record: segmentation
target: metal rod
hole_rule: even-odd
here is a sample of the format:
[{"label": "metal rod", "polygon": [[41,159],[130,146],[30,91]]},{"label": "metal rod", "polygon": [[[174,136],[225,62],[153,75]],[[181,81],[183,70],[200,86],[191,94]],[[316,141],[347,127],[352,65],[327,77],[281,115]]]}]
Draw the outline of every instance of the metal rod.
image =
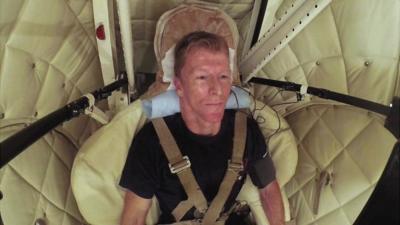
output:
[{"label": "metal rod", "polygon": [[276,23],[272,24],[270,28],[264,33],[253,47],[244,55],[240,61],[239,66],[243,79],[246,83],[253,77],[284,48],[292,40],[313,20],[328,7],[332,0],[296,0],[280,18],[277,18]]},{"label": "metal rod", "polygon": [[331,91],[324,89],[312,87],[307,87],[296,83],[280,81],[261,78],[254,77],[249,80],[250,83],[254,83],[267,85],[282,88],[286,90],[291,91],[300,92],[302,87],[306,88],[306,93],[314,95],[322,98],[329,99],[344,103],[355,106],[375,112],[387,116],[389,116],[391,109],[391,107],[370,101],[363,99],[343,94]]},{"label": "metal rod", "polygon": [[[80,115],[89,105],[89,99],[86,97],[82,97],[55,111],[40,119],[32,124],[6,139],[0,143],[0,168],[1,168],[18,155],[48,132],[60,124]],[[91,93],[97,101],[104,99],[111,95],[111,92],[128,83],[127,80],[119,80],[111,84]]]}]

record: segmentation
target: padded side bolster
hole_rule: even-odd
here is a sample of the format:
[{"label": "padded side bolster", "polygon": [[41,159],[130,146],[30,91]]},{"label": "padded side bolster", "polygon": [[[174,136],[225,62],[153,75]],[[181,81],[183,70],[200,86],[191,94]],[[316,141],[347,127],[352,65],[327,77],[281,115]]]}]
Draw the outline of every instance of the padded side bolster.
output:
[{"label": "padded side bolster", "polygon": [[[298,153],[296,141],[295,137],[288,124],[286,120],[278,113],[268,106],[264,107],[264,103],[256,101],[252,107],[256,107],[257,109],[262,108],[264,110],[256,110],[254,116],[254,117],[259,123],[260,128],[266,140],[276,171],[276,176],[279,184],[283,187],[291,178],[294,174],[296,169],[298,158]],[[267,138],[270,137],[270,140]]]},{"label": "padded side bolster", "polygon": [[[125,109],[117,114],[110,123],[100,129],[89,138],[82,146],[75,159],[71,173],[71,180],[72,190],[77,202],[79,209],[86,221],[92,224],[119,224],[121,214],[123,206],[124,191],[118,185],[121,174],[133,136],[144,124],[146,119],[141,106],[141,100],[137,100]],[[147,224],[153,224],[158,220],[157,204],[153,204],[154,208],[149,214],[147,220]]]},{"label": "padded side bolster", "polygon": [[[273,160],[276,171],[276,178],[281,188],[281,192],[285,211],[285,220],[290,222],[290,208],[287,196],[282,187],[291,179],[294,174],[297,165],[298,155],[296,140],[286,120],[268,106],[264,107],[264,103],[256,101],[251,108],[257,108],[255,109],[264,108],[261,110],[255,110],[254,119],[259,122],[259,126],[265,138],[270,137],[270,141],[266,140],[272,160]],[[257,224],[269,224],[262,207],[258,189],[251,181],[250,179],[247,179],[245,184],[242,189],[237,198],[239,200],[244,200],[248,202]]]},{"label": "padded side bolster", "polygon": [[253,215],[254,219],[258,225],[269,225],[269,223],[262,207],[262,204],[260,199],[259,192],[258,188],[252,183],[250,177],[247,176],[246,179],[245,183],[237,197],[237,200],[242,201],[246,201],[248,204],[250,208]]}]

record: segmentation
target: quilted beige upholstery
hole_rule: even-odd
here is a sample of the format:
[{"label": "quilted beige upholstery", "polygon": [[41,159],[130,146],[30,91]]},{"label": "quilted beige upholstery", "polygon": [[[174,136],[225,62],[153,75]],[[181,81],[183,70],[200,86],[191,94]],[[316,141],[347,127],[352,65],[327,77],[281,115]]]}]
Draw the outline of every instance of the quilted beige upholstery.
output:
[{"label": "quilted beige upholstery", "polygon": [[[143,125],[146,119],[141,106],[141,101],[137,100],[115,116],[111,122],[99,130],[87,140],[80,150],[75,160],[71,176],[72,186],[74,194],[78,200],[79,209],[90,224],[103,224],[105,225],[118,224],[123,204],[123,192],[118,186],[119,180],[133,136]],[[148,223],[155,223],[151,219]]]},{"label": "quilted beige upholstery", "polygon": [[166,12],[160,17],[157,23],[156,32],[154,39],[154,50],[156,57],[158,68],[156,80],[146,93],[146,97],[157,95],[165,90],[170,84],[174,75],[173,66],[174,62],[173,53],[175,45],[181,38],[189,33],[200,30],[218,34],[226,40],[229,48],[230,62],[234,84],[240,84],[237,63],[236,53],[238,48],[239,34],[235,23],[232,18],[219,8],[209,3],[197,3],[195,4],[182,4],[177,7]]},{"label": "quilted beige upholstery", "polygon": [[[154,39],[155,52],[157,60],[160,61],[165,57],[165,53],[179,41],[182,37],[191,32],[200,30],[204,30],[208,32],[215,33],[225,38],[229,47],[229,48],[236,49],[238,44],[238,34],[236,26],[230,17],[217,7],[213,7],[209,4],[183,4],[178,7],[163,14],[160,18],[157,24],[155,40]],[[190,20],[187,18],[193,18]]]},{"label": "quilted beige upholstery", "polygon": [[[97,55],[94,31],[92,2],[88,0],[38,0],[6,0],[0,2],[0,141],[45,115],[88,92],[102,86],[101,72]],[[82,224],[83,220],[76,207],[75,200],[71,193],[68,179],[72,161],[80,146],[97,126],[84,116],[64,124],[33,145],[24,153],[0,171],[0,187],[5,197],[0,202],[0,211],[5,224],[32,224],[35,219],[45,217],[52,224]],[[132,0],[131,5],[133,10],[132,25],[134,33],[135,62],[137,71],[148,72],[154,70],[155,63],[152,46],[156,21],[163,12],[177,5],[183,1],[156,1]],[[217,4],[239,21],[251,10],[252,1],[239,0]]]},{"label": "quilted beige upholstery", "polygon": [[[1,140],[32,122],[81,95],[102,85],[99,62],[97,58],[91,0],[0,0],[0,136]],[[393,95],[400,95],[399,63],[400,47],[400,0],[333,0],[331,5],[308,26],[260,72],[258,76],[307,84],[357,96],[389,105]],[[377,155],[384,158],[393,140],[381,126],[382,119],[373,114],[369,115],[354,108],[343,107],[332,101],[323,101],[315,97],[296,104],[287,104],[275,107],[286,119],[293,129],[299,145],[299,165],[294,179],[287,184],[286,190],[291,202],[293,216],[301,224],[347,224],[353,221],[372,190],[383,166],[370,164],[371,157],[361,154],[355,160],[362,160],[361,165],[372,165],[368,169],[345,163],[357,149],[382,153]],[[66,123],[37,142],[18,158],[0,171],[0,189],[4,194],[4,199],[0,201],[0,211],[6,225],[32,224],[35,219],[45,215],[52,224],[82,224],[83,220],[76,208],[67,180],[71,164],[76,151],[95,127],[85,116]],[[162,13],[180,4],[184,0],[131,0],[136,72],[156,72],[156,62],[153,50],[153,40],[156,22]],[[344,168],[350,168],[354,177],[359,177],[356,184],[352,183],[346,184],[342,175],[322,191],[319,215],[312,215],[308,205],[312,194],[311,181],[302,180],[313,179],[318,164],[308,162],[312,159],[323,162],[323,166],[344,163]],[[216,3],[237,22],[241,39],[240,46],[247,33],[253,0],[229,0]],[[277,89],[256,85],[253,91],[258,99],[272,105],[291,102],[295,99],[293,94],[286,92],[277,93]],[[269,5],[280,4],[273,18],[279,18],[291,4],[293,0],[269,0]],[[320,148],[326,149],[330,160],[318,155]],[[358,189],[351,193],[341,190],[345,187]],[[363,141],[369,139],[376,139],[377,146]],[[353,136],[358,128],[360,132],[360,137]],[[332,196],[337,196],[338,200],[334,201]],[[334,187],[338,182],[343,185]],[[329,207],[325,203],[333,203]]]},{"label": "quilted beige upholstery", "polygon": [[[296,96],[292,93],[279,91],[275,88],[254,84],[254,92],[258,99],[273,105],[284,115],[296,136],[299,152],[299,161],[294,178],[285,187],[290,202],[292,215],[298,224],[352,224],[355,220],[372,192],[384,168],[395,141],[394,137],[383,127],[384,116],[371,113],[335,102],[309,96],[303,101],[296,103]],[[331,4],[256,75],[260,77],[288,81],[319,87],[388,105],[394,95],[400,95],[400,66],[399,62],[400,48],[400,1],[385,1],[333,0]],[[322,186],[318,210],[313,210],[315,199],[317,195],[315,179],[325,172],[330,175],[330,183]],[[288,0],[282,2],[274,17],[279,18],[292,3]]]},{"label": "quilted beige upholstery", "polygon": [[[166,58],[166,53],[173,48],[175,44],[184,36],[192,32],[202,30],[220,35],[225,39],[230,49],[236,50],[238,46],[239,36],[236,25],[232,18],[220,9],[209,4],[183,4],[178,7],[163,14],[160,18],[157,24],[156,33],[154,40],[154,48],[159,67],[161,68],[162,62]],[[232,62],[234,71],[232,71],[235,80],[238,81],[237,70],[237,61],[234,55]],[[165,77],[165,68],[162,68]]]},{"label": "quilted beige upholstery", "polygon": [[[25,126],[86,93],[102,86],[102,82],[93,31],[93,22],[91,1],[81,0],[74,1],[52,0],[31,1],[27,0],[6,0],[0,2],[0,134],[1,140],[18,131]],[[96,129],[96,125],[86,117],[82,116],[66,123],[36,142],[23,153],[2,169],[0,173],[0,189],[5,196],[0,202],[1,217],[6,225],[24,225],[33,224],[37,218],[45,218],[49,224],[71,225],[85,223],[78,210],[70,186],[70,172],[74,157],[81,143]]]},{"label": "quilted beige upholstery", "polygon": [[[254,110],[253,117],[259,124],[261,130],[266,140],[276,171],[276,177],[280,186],[284,187],[294,175],[296,169],[298,158],[298,154],[292,131],[285,119],[270,107],[261,102],[257,101],[250,107]],[[248,202],[253,214],[254,219],[258,225],[268,225],[269,223],[262,208],[257,188],[248,179],[238,196],[237,199]],[[285,221],[291,221],[290,208],[286,193],[283,188],[281,188],[282,199],[284,204],[285,216]]]},{"label": "quilted beige upholstery", "polygon": [[[296,219],[297,224],[322,224],[326,225],[335,224],[349,225],[353,224],[372,192],[381,175],[396,141],[393,135],[382,126],[382,119],[373,114],[348,106],[336,106],[316,105],[302,109],[295,113],[288,116],[287,118],[295,134],[299,147],[299,161],[294,178],[287,184],[285,190],[288,195],[291,207],[292,216]],[[323,185],[319,196],[320,200],[317,214],[313,210],[313,200],[317,197],[316,180],[321,172],[326,172],[332,175],[331,180]]]},{"label": "quilted beige upholstery", "polygon": [[[51,132],[31,146],[22,154],[11,162],[1,170],[0,181],[0,188],[4,195],[0,205],[1,214],[4,224],[33,224],[36,219],[44,218],[50,224],[62,224],[67,225],[84,224],[84,221],[77,207],[76,202],[70,187],[70,171],[72,167],[73,159],[78,149],[66,137],[56,132]],[[17,130],[18,129],[2,129],[2,135],[7,135]]]},{"label": "quilted beige upholstery", "polygon": [[[400,94],[399,66],[400,44],[400,2],[396,0],[381,1],[335,0],[297,36],[269,63],[256,76],[280,80],[285,80],[317,87],[325,88],[334,91],[366,99],[387,105],[391,102],[392,96]],[[255,95],[271,105],[295,100],[293,94],[285,93],[276,94],[276,89],[263,86],[256,86]],[[291,1],[287,0],[282,3],[276,14],[277,19],[283,14],[286,8],[290,7]],[[300,105],[310,102],[306,101],[298,104],[290,104],[282,106],[284,114],[294,110]],[[313,98],[312,103],[321,99]]]},{"label": "quilted beige upholstery", "polygon": [[[156,24],[160,16],[165,12],[176,7],[180,4],[186,2],[197,2],[193,0],[165,0],[161,1],[155,0],[130,0],[132,11],[132,26],[134,42],[135,55],[134,55],[136,71],[145,72],[157,72],[157,65],[153,47],[153,39],[155,35]],[[245,35],[248,28],[249,17],[252,9],[254,0],[231,0],[227,1],[203,1],[208,2],[220,8],[235,20],[238,25],[241,41]]]}]

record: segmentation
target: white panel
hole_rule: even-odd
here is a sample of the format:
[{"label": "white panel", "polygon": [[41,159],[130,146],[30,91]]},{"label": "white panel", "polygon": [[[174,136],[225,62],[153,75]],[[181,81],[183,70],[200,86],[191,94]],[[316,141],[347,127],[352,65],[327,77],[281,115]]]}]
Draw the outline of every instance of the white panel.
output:
[{"label": "white panel", "polygon": [[134,77],[134,69],[133,46],[132,42],[133,42],[131,26],[130,22],[131,14],[130,9],[129,0],[118,0],[117,3],[119,20],[121,33],[122,44],[124,55],[124,60],[128,79],[130,87],[133,89],[135,84]]},{"label": "white panel", "polygon": [[112,10],[109,6],[110,1],[106,0],[97,0],[93,2],[93,6],[95,26],[96,30],[100,26],[104,27],[105,40],[95,39],[97,40],[98,52],[101,64],[101,68],[103,76],[104,84],[106,85],[112,83],[115,79],[116,75],[116,71],[114,67],[113,57],[113,40],[111,36],[112,32],[111,30],[113,26],[110,24],[113,20],[111,10]]}]

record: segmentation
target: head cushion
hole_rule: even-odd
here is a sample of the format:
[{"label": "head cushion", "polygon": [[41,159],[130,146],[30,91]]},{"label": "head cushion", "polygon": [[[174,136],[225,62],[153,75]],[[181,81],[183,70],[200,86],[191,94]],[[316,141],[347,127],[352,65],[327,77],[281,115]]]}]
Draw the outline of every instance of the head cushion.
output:
[{"label": "head cushion", "polygon": [[187,34],[196,31],[204,31],[216,34],[223,37],[226,41],[230,50],[229,54],[234,84],[240,84],[240,80],[238,74],[236,50],[238,45],[239,35],[236,24],[232,18],[224,12],[218,8],[205,3],[197,3],[195,4],[183,4],[163,14],[160,18],[157,24],[154,42],[154,49],[159,69],[157,73],[156,81],[149,90],[143,97],[147,97],[156,95],[166,90],[170,84],[174,75],[173,69],[174,63],[174,48],[176,43]]}]

